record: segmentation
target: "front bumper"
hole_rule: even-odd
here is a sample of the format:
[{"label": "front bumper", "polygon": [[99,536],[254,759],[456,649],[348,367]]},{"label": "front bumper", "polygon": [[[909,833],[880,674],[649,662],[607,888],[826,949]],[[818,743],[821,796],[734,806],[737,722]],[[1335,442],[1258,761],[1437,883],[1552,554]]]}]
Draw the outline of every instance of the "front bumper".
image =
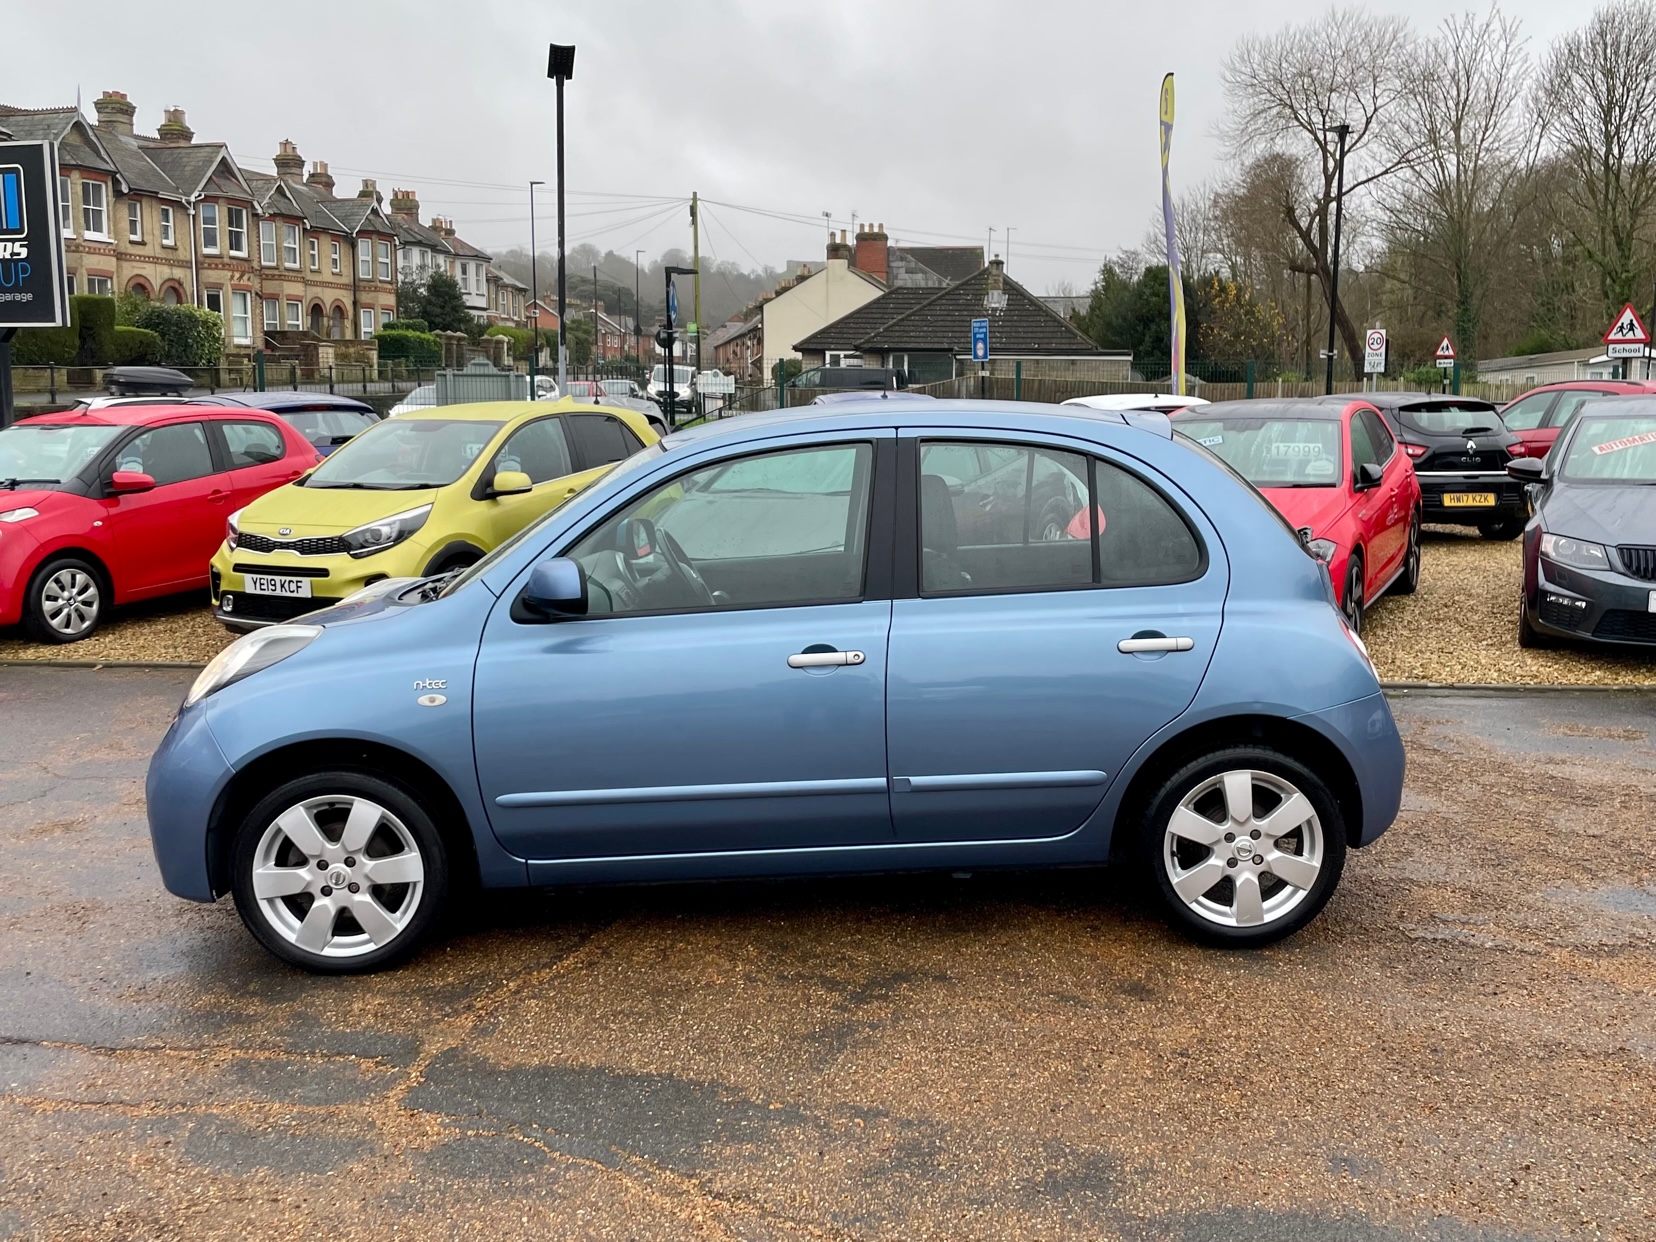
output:
[{"label": "front bumper", "polygon": [[[427,554],[425,546],[408,540],[378,554],[358,559],[344,554],[304,557],[291,553],[259,554],[231,550],[222,545],[210,566],[210,589],[215,618],[229,629],[242,632],[284,622],[332,606],[366,586],[388,578],[417,576]],[[246,574],[250,572],[307,579],[312,595],[293,597],[253,593],[246,590]]]},{"label": "front bumper", "polygon": [[[1517,519],[1528,519],[1529,507],[1523,485],[1504,473],[1470,472],[1464,474],[1417,472],[1417,480],[1421,489],[1423,522],[1443,524],[1480,525]],[[1494,495],[1494,504],[1486,506],[1465,506],[1446,503],[1445,496],[1482,493]]]},{"label": "front bumper", "polygon": [[205,702],[181,710],[152,758],[146,781],[146,808],[154,855],[166,889],[178,897],[204,902],[215,900],[208,854],[208,830],[216,804],[234,772],[208,727]]},{"label": "front bumper", "polygon": [[1584,571],[1563,566],[1538,556],[1535,588],[1525,592],[1524,606],[1530,624],[1544,633],[1576,640],[1610,644],[1656,645],[1656,582],[1647,582],[1613,571]]}]

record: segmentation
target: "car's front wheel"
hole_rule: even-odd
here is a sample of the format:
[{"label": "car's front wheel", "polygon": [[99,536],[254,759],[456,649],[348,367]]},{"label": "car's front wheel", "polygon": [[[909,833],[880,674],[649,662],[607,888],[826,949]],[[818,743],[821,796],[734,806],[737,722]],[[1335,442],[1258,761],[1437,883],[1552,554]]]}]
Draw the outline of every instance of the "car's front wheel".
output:
[{"label": "car's front wheel", "polygon": [[109,598],[101,574],[93,565],[76,557],[61,557],[45,563],[31,576],[24,600],[23,619],[25,630],[36,642],[58,644],[75,642],[90,637],[105,617],[109,606]]},{"label": "car's front wheel", "polygon": [[1528,616],[1527,601],[1525,596],[1521,591],[1519,600],[1517,641],[1520,648],[1532,650],[1548,649],[1557,645],[1553,637],[1542,632],[1533,625]]},{"label": "car's front wheel", "polygon": [[1341,608],[1353,633],[1361,635],[1365,616],[1364,585],[1365,576],[1361,553],[1355,550],[1349,558],[1341,602]]},{"label": "car's front wheel", "polygon": [[1304,927],[1331,897],[1342,872],[1346,849],[1346,827],[1332,792],[1321,778],[1293,757],[1264,747],[1237,747],[1197,759],[1173,774],[1152,798],[1142,832],[1143,853],[1164,906],[1174,922],[1201,940],[1228,947],[1250,947],[1271,943]]},{"label": "car's front wheel", "polygon": [[321,974],[359,973],[383,968],[407,957],[430,932],[447,898],[449,873],[447,853],[441,835],[413,795],[400,786],[366,773],[342,771],[313,774],[289,781],[260,801],[240,824],[234,843],[232,886],[236,907],[248,929],[269,951],[286,962]]}]

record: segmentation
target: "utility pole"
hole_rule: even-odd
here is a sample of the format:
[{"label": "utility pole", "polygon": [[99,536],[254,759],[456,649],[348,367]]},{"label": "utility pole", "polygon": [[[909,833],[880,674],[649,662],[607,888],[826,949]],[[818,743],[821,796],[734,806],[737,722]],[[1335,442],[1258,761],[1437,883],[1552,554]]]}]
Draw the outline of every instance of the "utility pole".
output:
[{"label": "utility pole", "polygon": [[987,229],[988,234],[988,238],[985,256],[985,265],[993,258],[993,235],[995,230],[992,226]]},{"label": "utility pole", "polygon": [[1005,235],[1005,239],[1003,271],[1010,267],[1011,241],[1014,226],[1007,226],[1004,231]]},{"label": "utility pole", "polygon": [[558,225],[558,257],[557,280],[558,315],[558,384],[560,397],[567,393],[566,283],[565,176],[564,107],[564,83],[573,76],[575,45],[553,45],[549,49],[548,75],[556,82],[556,125]]},{"label": "utility pole", "polygon": [[598,266],[595,262],[592,269],[592,315],[593,337],[592,357],[593,375],[595,379],[598,372],[598,363],[601,357],[599,346],[600,337],[599,326],[598,281]]},{"label": "utility pole", "polygon": [[641,340],[641,267],[642,249],[637,249],[635,253],[635,299],[634,314],[635,360],[642,366],[643,358]]},{"label": "utility pole", "polygon": [[1327,131],[1338,135],[1337,184],[1334,206],[1334,219],[1327,342],[1325,361],[1325,395],[1333,393],[1335,347],[1340,265],[1340,253],[1343,206],[1343,184],[1347,142],[1351,126],[1343,122]]},{"label": "utility pole", "polygon": [[535,210],[534,193],[536,185],[544,185],[544,181],[530,180],[529,187],[531,250],[531,291],[530,318],[531,333],[529,398],[533,400],[536,396],[536,381],[538,377],[538,364],[541,341],[540,335],[538,293],[538,253],[535,240]]},{"label": "utility pole", "polygon": [[690,208],[690,215],[692,230],[692,266],[696,273],[693,279],[693,325],[695,372],[698,378],[702,370],[702,337],[699,259],[699,195],[693,190]]}]

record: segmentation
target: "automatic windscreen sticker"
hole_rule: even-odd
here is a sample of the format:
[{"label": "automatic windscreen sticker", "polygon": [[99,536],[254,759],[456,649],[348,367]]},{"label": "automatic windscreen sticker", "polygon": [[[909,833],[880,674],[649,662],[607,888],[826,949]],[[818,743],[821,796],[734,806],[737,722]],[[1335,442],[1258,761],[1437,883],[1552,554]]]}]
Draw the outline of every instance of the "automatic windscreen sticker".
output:
[{"label": "automatic windscreen sticker", "polygon": [[1656,431],[1638,434],[1592,446],[1592,452],[1596,455],[1603,455],[1621,450],[1646,444],[1656,443]]},{"label": "automatic windscreen sticker", "polygon": [[1222,434],[1213,436],[1200,438],[1196,441],[1203,446],[1212,447],[1220,445],[1224,442]]}]

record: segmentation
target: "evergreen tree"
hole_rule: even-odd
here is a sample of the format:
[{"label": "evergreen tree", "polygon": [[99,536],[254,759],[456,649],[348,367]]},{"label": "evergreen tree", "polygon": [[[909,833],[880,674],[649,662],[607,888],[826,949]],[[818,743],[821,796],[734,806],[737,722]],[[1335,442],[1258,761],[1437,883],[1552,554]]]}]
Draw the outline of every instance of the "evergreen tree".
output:
[{"label": "evergreen tree", "polygon": [[419,318],[424,320],[431,331],[471,332],[475,329],[481,331],[480,323],[467,307],[457,281],[446,274],[438,272],[433,274],[427,279],[417,315],[410,313],[409,309],[399,307],[399,315],[405,318]]}]

